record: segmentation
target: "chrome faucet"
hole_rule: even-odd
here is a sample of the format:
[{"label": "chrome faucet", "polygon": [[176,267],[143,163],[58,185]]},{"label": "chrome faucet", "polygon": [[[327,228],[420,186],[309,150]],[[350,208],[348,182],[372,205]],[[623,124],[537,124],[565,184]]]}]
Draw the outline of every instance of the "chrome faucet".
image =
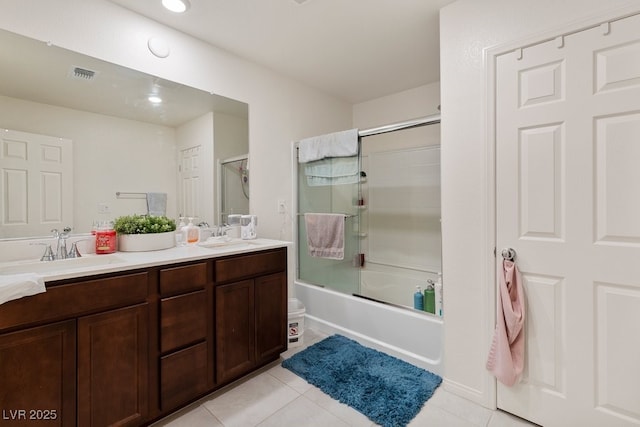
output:
[{"label": "chrome faucet", "polygon": [[55,260],[55,255],[52,250],[51,245],[46,243],[30,243],[30,245],[40,245],[45,246],[45,251],[42,256],[41,255],[40,261],[51,261]]},{"label": "chrome faucet", "polygon": [[77,246],[77,243],[88,239],[84,239],[72,243],[71,247],[68,252],[67,254],[67,258],[77,258],[82,257],[82,256]]},{"label": "chrome faucet", "polygon": [[67,259],[68,255],[66,244],[68,238],[71,231],[71,227],[65,227],[61,233],[56,229],[51,230],[53,237],[57,239],[56,251],[55,255],[55,259]]},{"label": "chrome faucet", "polygon": [[231,227],[227,224],[216,225],[215,237],[223,237],[227,235],[227,232],[230,228]]},{"label": "chrome faucet", "polygon": [[[227,232],[230,228],[229,224],[214,225],[210,226],[208,223],[203,221],[197,225],[201,228],[201,233],[204,237],[205,233],[210,233],[206,236],[213,237],[222,237],[226,236]],[[206,241],[206,238],[201,239]]]}]

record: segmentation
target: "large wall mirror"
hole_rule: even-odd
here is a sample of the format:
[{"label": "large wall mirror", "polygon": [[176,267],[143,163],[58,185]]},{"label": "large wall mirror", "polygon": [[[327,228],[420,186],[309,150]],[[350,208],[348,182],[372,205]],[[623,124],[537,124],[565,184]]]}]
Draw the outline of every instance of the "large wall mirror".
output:
[{"label": "large wall mirror", "polygon": [[[0,239],[45,236],[54,228],[69,226],[77,233],[89,232],[94,222],[131,214],[147,213],[147,193],[167,193],[166,214],[171,217],[194,216],[203,221],[216,224],[220,214],[216,166],[224,159],[248,156],[248,104],[179,84],[8,32],[0,30],[0,189]],[[163,101],[153,104],[149,96],[158,96]],[[247,174],[245,162],[245,170],[239,169],[238,174]]]}]

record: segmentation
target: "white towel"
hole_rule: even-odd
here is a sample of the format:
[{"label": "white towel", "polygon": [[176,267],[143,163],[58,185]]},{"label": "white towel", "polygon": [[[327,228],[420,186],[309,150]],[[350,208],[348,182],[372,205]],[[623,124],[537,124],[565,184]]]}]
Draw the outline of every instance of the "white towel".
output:
[{"label": "white towel", "polygon": [[344,260],[344,228],[345,214],[312,213],[304,214],[307,237],[308,252],[310,256],[339,260]]},{"label": "white towel", "polygon": [[307,177],[307,184],[310,186],[326,186],[358,183],[360,178],[358,160],[358,156],[353,156],[349,157],[331,158],[317,160],[305,164],[305,174]]},{"label": "white towel", "polygon": [[350,175],[352,176],[327,177],[307,176],[307,184],[309,187],[330,186],[341,185],[354,184],[358,183],[360,179],[358,175]]},{"label": "white towel", "polygon": [[148,214],[154,216],[166,216],[167,193],[146,193],[147,204]]},{"label": "white towel", "polygon": [[46,291],[43,277],[34,273],[26,273],[22,274],[0,275],[0,304],[16,299],[41,293]]},{"label": "white towel", "polygon": [[348,157],[358,155],[358,129],[350,129],[352,130],[343,131],[320,136],[303,139],[299,143],[299,148],[298,159],[299,163],[304,163],[325,158],[336,157]]},{"label": "white towel", "polygon": [[358,164],[358,156],[352,156],[350,157],[345,157],[324,159],[310,162],[305,165],[305,176],[328,177],[338,177],[355,175],[359,175]]}]

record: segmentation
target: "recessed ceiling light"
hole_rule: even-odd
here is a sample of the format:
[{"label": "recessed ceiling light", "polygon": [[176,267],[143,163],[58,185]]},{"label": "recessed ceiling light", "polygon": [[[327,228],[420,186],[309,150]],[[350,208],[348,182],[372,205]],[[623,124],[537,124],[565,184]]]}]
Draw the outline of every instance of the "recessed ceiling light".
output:
[{"label": "recessed ceiling light", "polygon": [[152,104],[157,104],[162,103],[162,99],[158,96],[152,95],[148,97],[149,102],[154,103]]},{"label": "recessed ceiling light", "polygon": [[186,11],[190,6],[189,0],[162,0],[162,5],[167,9],[173,12],[178,13],[182,13]]}]

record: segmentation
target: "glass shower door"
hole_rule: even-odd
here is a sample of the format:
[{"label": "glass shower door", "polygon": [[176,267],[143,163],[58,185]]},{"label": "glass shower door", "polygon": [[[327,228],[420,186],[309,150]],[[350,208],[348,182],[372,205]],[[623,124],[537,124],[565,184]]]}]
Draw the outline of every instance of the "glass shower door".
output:
[{"label": "glass shower door", "polygon": [[[305,173],[305,164],[298,164],[298,278],[303,282],[326,287],[341,292],[349,294],[358,294],[360,290],[360,277],[359,210],[358,203],[360,191],[360,182],[335,185],[311,185]],[[304,217],[304,213],[336,213],[345,214],[345,248],[343,260],[335,260],[309,256],[306,229]]]}]

